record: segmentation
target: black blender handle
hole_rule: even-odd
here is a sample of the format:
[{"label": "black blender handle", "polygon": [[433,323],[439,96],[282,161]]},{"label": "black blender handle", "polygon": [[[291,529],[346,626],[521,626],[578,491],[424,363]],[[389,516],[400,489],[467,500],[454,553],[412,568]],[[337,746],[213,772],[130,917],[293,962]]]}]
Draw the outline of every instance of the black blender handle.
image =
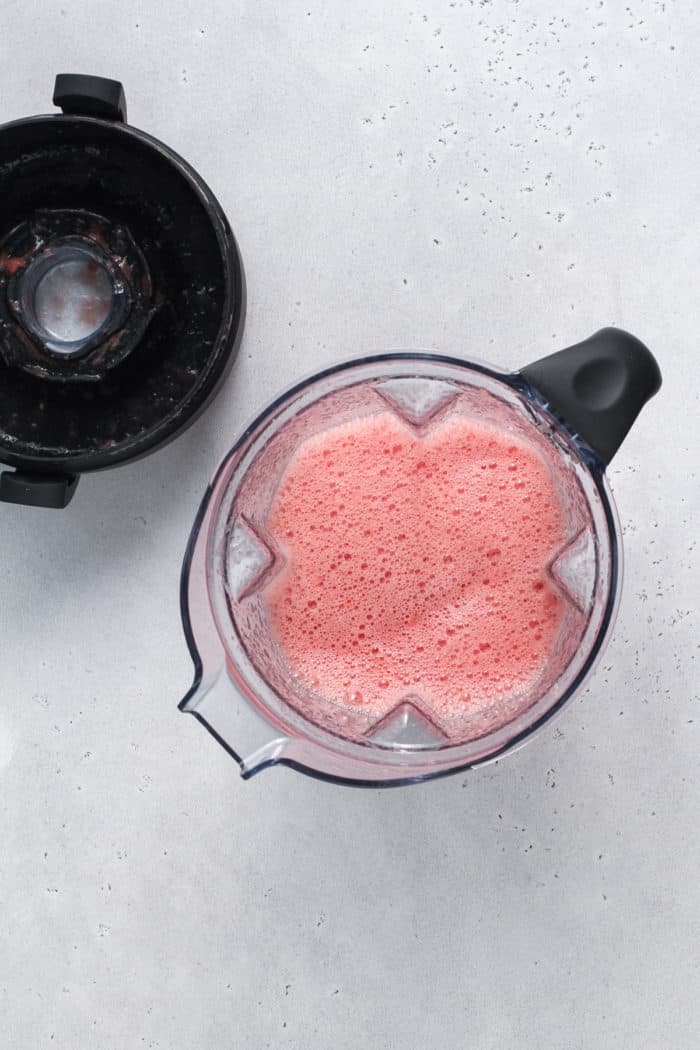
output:
[{"label": "black blender handle", "polygon": [[548,403],[548,407],[582,438],[607,466],[611,461],[645,403],[659,390],[662,381],[659,367],[654,357],[643,343],[624,330],[607,326],[582,342],[541,359],[521,369],[520,373],[527,381]]},{"label": "black blender handle", "polygon": [[53,98],[53,103],[62,109],[64,114],[94,116],[126,123],[127,111],[124,89],[121,82],[95,76],[75,74],[61,74],[56,77]]},{"label": "black blender handle", "polygon": [[69,474],[45,474],[22,470],[0,473],[0,502],[52,509],[65,509],[73,498],[80,476]]}]

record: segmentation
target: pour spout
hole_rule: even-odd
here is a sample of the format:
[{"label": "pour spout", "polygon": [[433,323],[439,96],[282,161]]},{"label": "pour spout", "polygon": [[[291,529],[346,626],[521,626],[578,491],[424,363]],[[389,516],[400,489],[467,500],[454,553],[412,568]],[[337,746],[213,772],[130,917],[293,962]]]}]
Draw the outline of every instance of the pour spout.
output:
[{"label": "pour spout", "polygon": [[181,711],[192,713],[239,763],[242,776],[247,778],[279,761],[289,744],[289,738],[261,715],[241,693],[224,666],[217,674],[204,677],[196,682],[179,705]]}]

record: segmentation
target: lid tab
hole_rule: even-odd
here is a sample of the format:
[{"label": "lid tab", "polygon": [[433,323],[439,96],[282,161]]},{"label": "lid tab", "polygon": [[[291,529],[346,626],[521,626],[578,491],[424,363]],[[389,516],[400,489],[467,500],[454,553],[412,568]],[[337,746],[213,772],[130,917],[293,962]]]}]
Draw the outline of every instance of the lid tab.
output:
[{"label": "lid tab", "polygon": [[63,110],[63,114],[71,114],[101,117],[121,122],[127,122],[127,109],[124,89],[121,82],[101,77],[77,74],[60,74],[56,77],[53,98],[53,103]]},{"label": "lid tab", "polygon": [[73,498],[79,479],[77,475],[67,474],[47,474],[24,471],[7,472],[0,473],[0,502],[53,509],[65,509]]}]

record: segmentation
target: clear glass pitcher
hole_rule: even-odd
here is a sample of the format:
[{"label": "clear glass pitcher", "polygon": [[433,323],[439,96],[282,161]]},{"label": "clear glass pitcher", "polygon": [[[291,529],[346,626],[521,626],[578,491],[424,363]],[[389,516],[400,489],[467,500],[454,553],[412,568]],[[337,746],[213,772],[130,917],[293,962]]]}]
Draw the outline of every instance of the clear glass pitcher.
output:
[{"label": "clear glass pitcher", "polygon": [[[590,339],[509,374],[483,364],[422,352],[387,353],[341,363],[301,382],[273,402],[249,425],[222,463],[205,496],[192,532],[183,568],[181,596],[184,628],[195,666],[195,682],[180,706],[195,715],[239,762],[244,778],[276,763],[339,782],[369,785],[408,783],[476,766],[520,745],[577,694],[595,666],[613,625],[620,591],[622,562],[621,534],[604,470],[645,402],[658,390],[661,380],[657,363],[643,344],[621,330],[603,329]],[[340,703],[293,671],[271,625],[266,595],[289,558],[283,539],[269,531],[270,512],[288,466],[305,442],[329,429],[389,411],[415,435],[426,434],[450,417],[478,421],[531,447],[546,466],[563,510],[564,534],[547,565],[548,582],[564,608],[549,655],[536,678],[481,705],[466,703],[448,715],[438,714],[420,680],[378,705]]]}]

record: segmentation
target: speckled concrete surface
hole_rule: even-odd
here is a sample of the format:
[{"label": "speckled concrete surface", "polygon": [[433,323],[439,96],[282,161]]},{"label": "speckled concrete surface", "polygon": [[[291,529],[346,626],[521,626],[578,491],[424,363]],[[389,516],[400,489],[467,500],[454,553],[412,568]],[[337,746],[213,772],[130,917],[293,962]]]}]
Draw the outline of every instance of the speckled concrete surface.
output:
[{"label": "speckled concrete surface", "polygon": [[[700,911],[699,643],[697,274],[700,15],[691,0],[456,2],[155,3],[6,0],[0,5],[1,121],[48,110],[55,71],[90,71],[124,79],[132,121],[180,150],[212,184],[239,235],[251,289],[248,328],[233,376],[213,408],[180,441],[143,462],[82,482],[70,511],[56,514],[0,507],[0,1044],[9,1050],[256,1047],[480,1050],[697,1047]],[[481,772],[400,791],[364,792],[324,785],[282,769],[243,784],[234,763],[178,704],[192,673],[177,615],[178,572],[186,537],[207,479],[244,420],[292,379],[362,349],[432,346],[513,367],[612,322],[636,332],[658,353],[666,385],[641,418],[610,470],[626,536],[626,586],[615,637],[586,693],[529,748]]]}]

